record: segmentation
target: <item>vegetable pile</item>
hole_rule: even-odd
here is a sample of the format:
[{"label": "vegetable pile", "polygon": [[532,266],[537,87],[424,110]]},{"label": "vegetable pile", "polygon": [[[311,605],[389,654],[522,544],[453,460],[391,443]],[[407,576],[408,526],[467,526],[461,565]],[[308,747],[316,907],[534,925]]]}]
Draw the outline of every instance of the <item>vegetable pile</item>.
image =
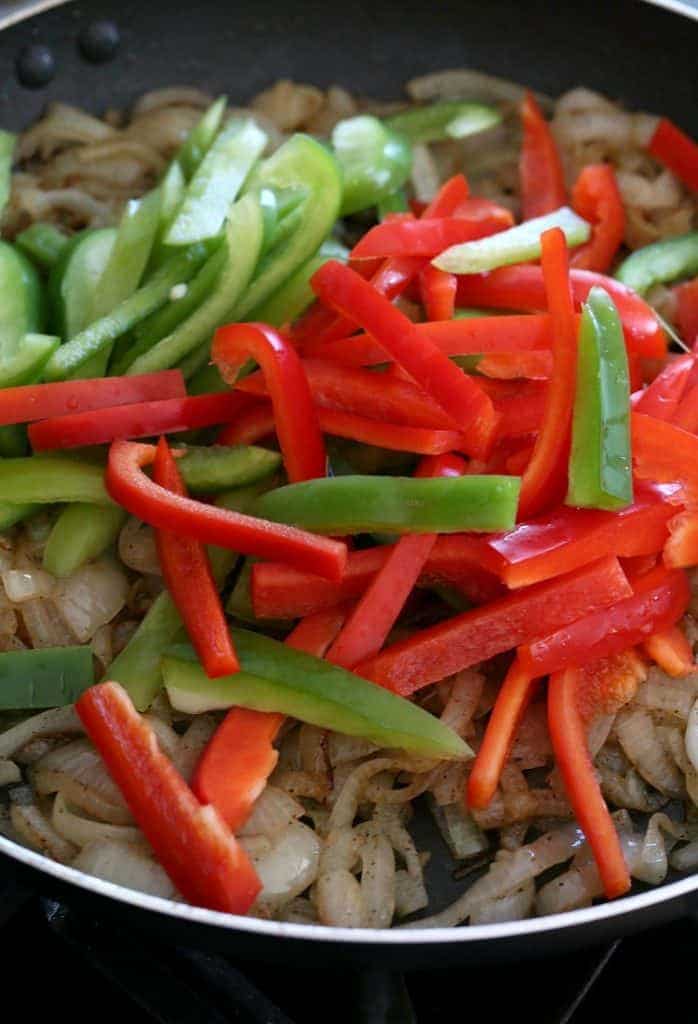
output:
[{"label": "vegetable pile", "polygon": [[[44,709],[77,716],[109,774],[89,808],[59,781],[71,772],[61,746],[40,759],[32,782],[40,793],[56,793],[50,842],[35,815],[14,808],[13,825],[25,839],[68,861],[76,844],[85,870],[108,871],[118,834],[148,845],[166,874],[157,876],[158,891],[218,910],[245,914],[271,894],[275,848],[255,851],[248,828],[278,762],[278,743],[297,722],[388,753],[355,769],[422,772],[461,767],[459,796],[445,802],[462,823],[494,810],[524,718],[542,692],[557,772],[551,788],[583,832],[555,840],[570,852],[585,839],[592,852],[590,891],[612,898],[629,891],[634,862],[602,793],[590,751],[595,728],[630,702],[652,663],[677,680],[694,672],[692,649],[681,624],[690,602],[688,571],[698,562],[698,233],[657,241],[624,257],[625,208],[611,164],[586,164],[569,192],[556,142],[534,96],[521,102],[520,222],[496,200],[472,193],[464,174],[454,174],[425,202],[406,191],[418,147],[492,129],[502,118],[495,107],[445,99],[380,118],[367,113],[341,120],[326,141],[295,133],[267,155],[268,136],[254,117],[227,117],[223,99],[205,111],[150,192],[126,204],[118,225],[66,235],[50,223],[36,223],[0,247],[0,530],[26,527],[53,507],[40,576],[3,571],[5,594],[29,601],[109,560],[129,514],[154,530],[154,564],[165,585],[97,684],[74,592],[68,624],[77,643],[0,652],[0,711]],[[346,899],[359,860],[368,883],[377,862],[395,874],[392,841],[414,889],[403,912],[425,906],[415,894],[414,847],[397,817],[338,854],[359,808],[359,789],[332,806],[327,843],[341,866],[318,876],[319,919],[336,924],[334,886],[341,871]],[[698,146],[662,119],[647,149],[693,190],[698,186]],[[466,672],[484,664],[495,682],[482,735],[467,731],[483,688],[459,728],[451,703]],[[185,766],[170,751],[181,747],[148,710],[162,702],[202,732]],[[317,839],[298,819],[320,814],[321,798],[313,787],[301,794],[315,803],[290,812],[294,857],[318,865]],[[676,286],[678,338],[646,299],[658,284]],[[372,910],[343,911],[340,923],[390,924],[393,911],[376,900]],[[8,197],[13,139],[0,138],[0,197]],[[103,599],[108,623],[124,604],[122,576]],[[440,718],[435,696],[451,676],[456,681]],[[461,852],[473,841],[446,824],[443,831]],[[362,231],[348,249],[337,240],[347,224]],[[466,895],[460,919],[478,917],[476,897]],[[627,717],[624,748],[630,749],[640,719]],[[75,812],[75,806],[103,822],[96,833]],[[88,761],[95,751],[76,739],[73,755]],[[74,716],[50,732],[78,731]],[[132,876],[147,869],[133,851]],[[498,894],[496,864],[487,882]]]}]

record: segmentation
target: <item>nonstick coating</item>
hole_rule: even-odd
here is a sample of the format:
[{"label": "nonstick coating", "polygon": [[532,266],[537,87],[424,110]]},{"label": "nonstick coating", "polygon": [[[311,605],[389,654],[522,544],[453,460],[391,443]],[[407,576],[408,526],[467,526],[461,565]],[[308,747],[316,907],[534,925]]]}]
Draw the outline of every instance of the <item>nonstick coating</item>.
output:
[{"label": "nonstick coating", "polygon": [[[636,108],[664,112],[695,133],[697,21],[635,0],[616,0],[612,3],[570,3],[459,0],[428,4],[410,2],[286,3],[197,0],[188,14],[177,12],[171,0],[96,0],[87,4],[69,2],[0,32],[0,126],[18,130],[36,118],[49,100],[62,100],[98,111],[125,105],[150,89],[173,84],[190,84],[227,95],[240,104],[276,79],[288,77],[325,86],[336,83],[374,97],[397,98],[406,79],[433,70],[467,66],[511,78],[553,95],[582,83]],[[403,968],[510,959],[552,954],[669,920],[698,905],[698,876],[612,904],[551,919],[454,931],[353,933],[233,919],[156,900],[88,878],[71,879],[73,872],[0,839],[0,872],[15,872],[22,882],[128,924],[182,942],[258,958],[316,964],[340,961]],[[24,46],[38,42],[50,46],[56,61],[56,76],[49,87],[35,91],[20,87],[14,73],[15,58]],[[88,64],[77,49],[77,35],[90,22],[104,17],[118,22],[122,45],[111,63]],[[423,816],[417,819],[418,843],[433,848],[430,884],[435,906],[443,906],[461,890],[452,878],[449,856]]]}]

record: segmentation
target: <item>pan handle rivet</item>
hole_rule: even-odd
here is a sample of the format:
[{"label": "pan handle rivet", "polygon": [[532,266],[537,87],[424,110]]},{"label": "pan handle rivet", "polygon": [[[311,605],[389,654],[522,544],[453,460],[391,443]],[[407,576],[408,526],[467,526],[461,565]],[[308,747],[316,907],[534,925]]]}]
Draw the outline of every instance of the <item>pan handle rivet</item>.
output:
[{"label": "pan handle rivet", "polygon": [[42,44],[35,43],[25,46],[18,55],[15,66],[16,74],[20,84],[28,88],[40,88],[46,85],[53,79],[56,70],[55,59],[50,48]]},{"label": "pan handle rivet", "polygon": [[89,23],[81,32],[78,39],[79,49],[85,59],[93,63],[102,63],[111,60],[115,55],[120,43],[120,32],[115,22],[108,20],[99,20]]}]

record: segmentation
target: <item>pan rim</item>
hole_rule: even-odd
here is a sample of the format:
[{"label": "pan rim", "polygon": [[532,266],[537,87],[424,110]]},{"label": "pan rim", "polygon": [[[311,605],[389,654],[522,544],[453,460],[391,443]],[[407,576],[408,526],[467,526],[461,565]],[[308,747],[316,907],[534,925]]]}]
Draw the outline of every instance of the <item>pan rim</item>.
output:
[{"label": "pan rim", "polygon": [[[149,895],[84,873],[75,868],[61,864],[0,835],[0,854],[69,885],[138,909],[143,909],[188,923],[269,938],[289,938],[301,941],[335,944],[388,946],[411,946],[459,943],[466,944],[547,935],[637,915],[653,907],[686,897],[698,891],[698,874],[608,903],[538,918],[484,925],[432,928],[352,929],[319,925],[278,922],[229,914]],[[0,31],[51,9],[73,2],[73,0],[29,0],[0,18]],[[640,0],[691,20],[698,21],[698,9],[681,0]]]},{"label": "pan rim", "polygon": [[476,943],[547,935],[636,915],[655,906],[685,897],[698,891],[698,873],[612,902],[602,903],[586,908],[535,918],[484,925],[426,928],[354,929],[321,925],[280,922],[229,914],[146,894],[87,874],[75,868],[61,864],[0,835],[0,852],[59,881],[136,908],[150,911],[194,925],[200,925],[270,938],[291,938],[296,940],[357,945],[437,945],[443,943]]}]

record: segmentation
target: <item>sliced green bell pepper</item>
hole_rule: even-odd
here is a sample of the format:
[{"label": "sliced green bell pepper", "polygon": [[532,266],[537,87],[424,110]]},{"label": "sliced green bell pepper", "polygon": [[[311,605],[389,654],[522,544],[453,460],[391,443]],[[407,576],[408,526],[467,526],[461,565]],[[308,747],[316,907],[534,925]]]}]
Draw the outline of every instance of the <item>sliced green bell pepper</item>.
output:
[{"label": "sliced green bell pepper", "polygon": [[616,273],[616,279],[630,287],[640,294],[644,294],[656,285],[694,276],[698,273],[698,230],[683,235],[670,238],[646,246],[635,251],[622,262]]},{"label": "sliced green bell pepper", "polygon": [[406,136],[412,144],[435,142],[448,139],[460,139],[492,127],[502,121],[502,115],[498,110],[489,106],[456,100],[451,101],[447,100],[420,107],[414,107],[385,118],[384,123],[390,128]]},{"label": "sliced green bell pepper", "polygon": [[345,263],[350,252],[340,243],[329,237],[320,247],[316,255],[308,260],[291,275],[278,290],[256,309],[249,314],[250,320],[265,323],[279,327],[291,322],[303,313],[315,298],[310,281],[315,272],[330,259],[338,259]]},{"label": "sliced green bell pepper", "polygon": [[381,746],[442,758],[465,758],[472,754],[465,742],[438,719],[414,704],[343,669],[260,634],[235,628],[231,632],[241,665],[239,674],[210,680],[196,660],[192,649],[186,645],[173,647],[163,659],[162,668],[166,689],[173,708],[191,713],[241,706],[263,711],[281,712],[320,727],[366,738]]},{"label": "sliced green bell pepper", "polygon": [[539,259],[541,254],[541,235],[550,228],[559,227],[564,232],[568,246],[573,247],[587,241],[590,235],[590,225],[566,206],[545,215],[532,219],[516,226],[481,239],[452,246],[433,260],[433,265],[446,272],[458,274],[468,274],[484,272],[504,266]]},{"label": "sliced green bell pepper", "polygon": [[237,302],[234,312],[236,321],[247,319],[251,311],[263,303],[307,260],[314,255],[331,230],[338,215],[342,188],[340,171],[336,161],[330,152],[309,136],[298,134],[287,141],[270,157],[261,163],[245,187],[245,191],[254,194],[265,188],[281,191],[288,189],[299,191],[304,197],[292,213],[298,217],[296,229],[266,253],[260,261],[251,284]]},{"label": "sliced green bell pepper", "polygon": [[494,475],[475,475],[445,478],[418,478],[353,475],[311,480],[282,487],[261,496],[253,511],[262,518],[294,525],[317,532],[342,535],[378,531],[401,533],[483,531],[508,530],[515,524],[520,478]]},{"label": "sliced green bell pepper", "polygon": [[94,356],[111,347],[114,341],[168,301],[171,290],[176,284],[185,283],[192,277],[207,256],[207,249],[202,246],[194,246],[170,258],[150,279],[109,314],[89,325],[60,348],[51,359],[46,369],[46,377],[48,381],[65,380],[77,372]]},{"label": "sliced green bell pepper", "polygon": [[48,284],[48,291],[53,328],[67,342],[87,327],[90,322],[97,284],[106,266],[117,235],[115,227],[82,231],[69,240],[51,271]]},{"label": "sliced green bell pepper", "polygon": [[117,506],[101,506],[93,504],[77,503],[65,506],[61,511],[50,532],[43,554],[43,568],[56,577],[68,577],[83,565],[99,556],[115,542],[127,516],[124,510]]},{"label": "sliced green bell pepper", "polygon": [[82,502],[110,506],[112,502],[104,486],[104,471],[102,466],[63,456],[34,455],[29,457],[0,459],[0,500],[22,504],[26,503],[49,504],[68,502]]},{"label": "sliced green bell pepper", "polygon": [[221,96],[210,106],[190,132],[175,157],[187,181],[191,178],[218,134],[223,120],[227,104],[226,96]]},{"label": "sliced green bell pepper", "polygon": [[94,681],[92,652],[89,645],[81,646],[47,648],[0,653],[0,710],[52,708],[72,704]]},{"label": "sliced green bell pepper", "polygon": [[29,333],[18,339],[12,347],[9,343],[0,345],[0,387],[5,388],[18,386],[35,382],[41,375],[47,363],[60,345],[60,340],[57,336],[33,333]]},{"label": "sliced green bell pepper", "polygon": [[572,444],[569,466],[569,485],[566,501],[568,505],[612,510],[628,505],[633,501],[632,470],[630,443],[630,392],[627,356],[622,327],[616,308],[608,293],[598,287],[593,287],[583,307],[579,338],[577,380],[573,419]]},{"label": "sliced green bell pepper", "polygon": [[220,233],[229,210],[254,165],[265,148],[267,136],[253,120],[240,121],[232,120],[221,132],[211,146],[188,184],[182,203],[164,239],[165,245],[174,246],[188,245],[215,237]]},{"label": "sliced green bell pepper", "polygon": [[5,131],[0,131],[0,215],[2,214],[10,196],[11,184],[11,175],[13,155],[17,137],[13,134]]},{"label": "sliced green bell pepper", "polygon": [[178,461],[178,467],[189,490],[198,494],[216,493],[250,484],[269,476],[277,470],[281,463],[281,454],[258,446],[230,446],[192,447]]},{"label": "sliced green bell pepper", "polygon": [[34,264],[45,271],[50,271],[64,252],[70,241],[68,237],[53,224],[41,222],[36,222],[15,237],[15,243]]},{"label": "sliced green bell pepper", "polygon": [[410,209],[406,193],[404,189],[400,189],[378,201],[377,206],[377,211],[378,219],[382,221],[388,215],[394,213],[407,213]]},{"label": "sliced green bell pepper", "polygon": [[223,245],[225,249],[225,262],[214,289],[198,308],[171,333],[135,359],[128,369],[129,374],[148,373],[173,367],[199,346],[210,340],[216,328],[230,319],[240,297],[245,291],[256,267],[261,246],[263,229],[262,217],[258,202],[253,196],[245,196],[231,207],[226,225]]},{"label": "sliced green bell pepper", "polygon": [[361,115],[337,123],[332,133],[332,146],[343,173],[344,182],[340,215],[345,216],[374,206],[380,201],[402,187],[409,177],[412,167],[412,151],[408,139],[371,115]]}]

